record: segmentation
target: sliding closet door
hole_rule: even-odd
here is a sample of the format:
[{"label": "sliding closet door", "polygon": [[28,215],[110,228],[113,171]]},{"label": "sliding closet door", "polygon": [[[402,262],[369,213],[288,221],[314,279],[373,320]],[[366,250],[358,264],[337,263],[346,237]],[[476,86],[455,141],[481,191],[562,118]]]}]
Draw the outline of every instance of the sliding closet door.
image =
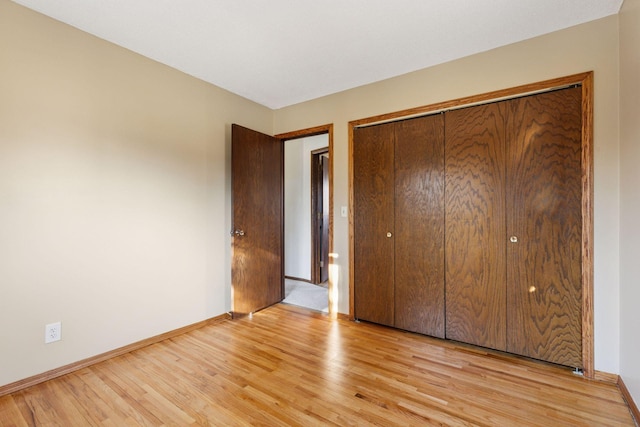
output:
[{"label": "sliding closet door", "polygon": [[582,192],[581,175],[581,88],[577,87],[514,100],[512,120],[509,127],[514,130],[507,148],[507,195],[507,232],[510,237],[507,254],[508,351],[527,356],[573,367],[582,367],[581,328],[582,283],[581,278],[581,197]]},{"label": "sliding closet door", "polygon": [[443,114],[396,122],[395,168],[395,326],[406,330],[444,338],[444,123]]},{"label": "sliding closet door", "polygon": [[394,123],[380,125],[355,129],[353,147],[354,224],[354,306],[356,318],[386,325],[394,325],[394,238],[393,234],[394,220]]},{"label": "sliding closet door", "polygon": [[446,219],[445,223],[446,295],[446,336],[450,339],[501,350],[506,349],[506,327],[505,254],[506,250],[505,211],[505,117],[507,106],[506,101],[447,112],[445,116],[445,137],[446,143],[445,166],[446,181],[445,200]]}]

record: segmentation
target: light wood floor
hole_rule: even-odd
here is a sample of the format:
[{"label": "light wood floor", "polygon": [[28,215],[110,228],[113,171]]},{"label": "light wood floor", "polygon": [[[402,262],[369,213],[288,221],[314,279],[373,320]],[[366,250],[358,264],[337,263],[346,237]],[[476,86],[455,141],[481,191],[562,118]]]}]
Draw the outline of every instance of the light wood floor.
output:
[{"label": "light wood floor", "polygon": [[317,313],[281,304],[262,311],[249,318],[224,322],[202,328],[4,397],[0,397],[0,426],[40,426],[231,425],[358,425],[406,426],[410,425],[495,426],[634,426],[633,421],[616,385],[583,379],[565,369],[369,324],[329,319]]}]

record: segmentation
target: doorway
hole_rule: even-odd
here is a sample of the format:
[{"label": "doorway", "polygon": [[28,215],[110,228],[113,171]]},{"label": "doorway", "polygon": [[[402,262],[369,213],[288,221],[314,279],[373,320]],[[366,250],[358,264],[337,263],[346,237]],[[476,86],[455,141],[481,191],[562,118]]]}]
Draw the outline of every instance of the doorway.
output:
[{"label": "doorway", "polygon": [[[283,301],[285,288],[284,219],[284,149],[287,141],[322,135],[326,138],[328,161],[328,213],[333,212],[333,175],[332,171],[333,135],[333,125],[329,124],[273,136],[268,135],[234,124],[232,128],[232,240],[231,245],[232,313],[233,317],[247,315],[273,304]],[[328,262],[329,270],[326,292],[322,299],[328,307],[324,310],[333,318],[337,316],[338,299],[336,283],[338,275],[336,267]],[[331,256],[333,244],[333,216],[328,214],[328,251]],[[311,285],[311,280],[304,279],[295,283]],[[323,202],[326,206],[327,196],[323,195]],[[247,168],[246,164],[253,164],[254,168]],[[309,180],[307,189],[312,188]]]},{"label": "doorway", "polygon": [[326,132],[298,135],[292,138],[283,138],[284,148],[284,189],[284,269],[285,295],[284,302],[327,313],[329,312],[329,250],[330,190],[329,181],[330,169],[329,142],[330,134]]}]

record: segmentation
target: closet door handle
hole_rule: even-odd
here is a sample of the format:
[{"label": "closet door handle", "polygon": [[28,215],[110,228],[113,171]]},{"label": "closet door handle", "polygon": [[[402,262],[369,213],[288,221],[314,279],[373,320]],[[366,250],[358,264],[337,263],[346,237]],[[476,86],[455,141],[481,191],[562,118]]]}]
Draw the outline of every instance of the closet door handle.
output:
[{"label": "closet door handle", "polygon": [[392,237],[392,233],[391,232],[387,232],[386,235],[387,238],[391,238]]},{"label": "closet door handle", "polygon": [[510,242],[513,243],[517,243],[518,241],[518,237],[516,236],[511,236],[510,238]]}]

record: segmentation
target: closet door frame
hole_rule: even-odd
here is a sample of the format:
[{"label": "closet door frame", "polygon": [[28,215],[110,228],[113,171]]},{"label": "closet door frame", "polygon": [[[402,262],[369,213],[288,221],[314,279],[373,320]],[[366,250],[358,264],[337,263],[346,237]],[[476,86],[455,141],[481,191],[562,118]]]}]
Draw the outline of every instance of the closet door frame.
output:
[{"label": "closet door frame", "polygon": [[594,360],[593,285],[594,275],[593,252],[593,193],[594,189],[593,178],[593,71],[577,74],[461,98],[351,121],[348,127],[349,149],[349,293],[350,299],[349,318],[354,320],[354,220],[353,213],[354,201],[353,170],[353,140],[355,128],[391,121],[441,112],[469,106],[482,104],[539,93],[580,84],[582,90],[582,158],[581,165],[582,195],[582,239],[581,246],[582,264],[582,351],[583,375],[588,378],[596,378],[597,374],[594,369]]}]

